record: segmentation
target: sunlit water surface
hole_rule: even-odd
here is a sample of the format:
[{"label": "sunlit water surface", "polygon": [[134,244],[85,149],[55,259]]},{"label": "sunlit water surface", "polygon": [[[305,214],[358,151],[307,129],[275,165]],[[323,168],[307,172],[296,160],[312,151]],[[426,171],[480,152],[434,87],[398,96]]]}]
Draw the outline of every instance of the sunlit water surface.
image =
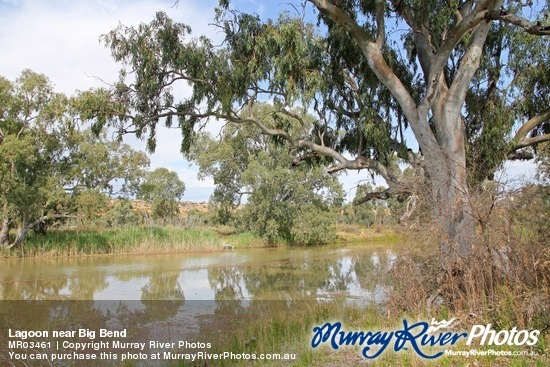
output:
[{"label": "sunlit water surface", "polygon": [[189,253],[107,256],[93,256],[72,258],[3,260],[0,269],[0,300],[172,300],[176,299],[195,300],[314,300],[340,298],[379,302],[384,296],[386,274],[395,259],[391,246],[380,244],[353,245],[346,247],[331,247],[243,250],[209,253]]}]

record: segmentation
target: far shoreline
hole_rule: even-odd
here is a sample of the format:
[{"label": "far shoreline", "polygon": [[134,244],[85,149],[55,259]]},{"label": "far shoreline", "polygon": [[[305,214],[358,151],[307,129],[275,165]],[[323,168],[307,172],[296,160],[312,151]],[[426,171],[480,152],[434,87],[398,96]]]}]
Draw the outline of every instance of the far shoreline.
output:
[{"label": "far shoreline", "polygon": [[[121,255],[163,255],[189,253],[211,253],[266,248],[277,248],[308,247],[299,245],[293,246],[281,243],[274,245],[269,245],[260,237],[248,232],[227,234],[227,230],[214,227],[195,228],[173,227],[155,227],[131,227],[111,229],[107,228],[100,228],[84,230],[72,229],[51,230],[46,235],[31,234],[20,249],[0,249],[0,260],[40,258],[62,258]],[[395,227],[363,228],[359,226],[338,226],[336,242],[310,246],[337,246],[377,242],[398,243],[406,237]],[[233,249],[225,249],[224,245],[231,245]]]}]

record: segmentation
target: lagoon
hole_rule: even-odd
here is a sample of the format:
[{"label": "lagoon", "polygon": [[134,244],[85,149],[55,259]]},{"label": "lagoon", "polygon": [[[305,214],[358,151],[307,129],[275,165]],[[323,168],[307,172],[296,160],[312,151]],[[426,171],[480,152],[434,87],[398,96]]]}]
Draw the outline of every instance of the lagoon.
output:
[{"label": "lagoon", "polygon": [[385,276],[395,258],[392,245],[375,243],[358,245],[297,248],[251,249],[221,252],[94,256],[3,260],[0,270],[0,300],[224,300],[303,300],[352,299],[377,303],[385,298]]},{"label": "lagoon", "polygon": [[[88,361],[72,358],[78,353],[101,361],[101,366],[119,366],[123,359],[131,359],[135,366],[168,366],[172,356],[218,356],[224,353],[279,353],[296,357],[301,345],[308,342],[312,329],[317,323],[333,317],[362,317],[358,310],[347,316],[346,307],[362,310],[364,306],[378,306],[386,299],[388,287],[387,274],[396,258],[394,245],[379,243],[297,248],[252,249],[203,253],[187,253],[12,259],[2,261],[0,273],[0,329],[57,331],[56,337],[38,339],[40,352],[47,352],[52,358],[60,353],[68,357],[59,365],[88,366]],[[25,348],[5,349],[0,348],[0,360],[14,360],[8,352],[27,353]],[[112,331],[112,335],[101,334],[102,329]],[[75,331],[68,336],[64,331]]]}]

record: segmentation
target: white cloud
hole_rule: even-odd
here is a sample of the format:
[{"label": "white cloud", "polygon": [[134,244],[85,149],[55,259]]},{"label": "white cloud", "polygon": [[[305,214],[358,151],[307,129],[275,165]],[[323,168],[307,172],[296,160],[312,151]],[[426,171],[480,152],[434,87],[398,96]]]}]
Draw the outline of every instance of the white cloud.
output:
[{"label": "white cloud", "polygon": [[180,2],[176,8],[173,0],[155,1],[83,1],[51,1],[25,0],[0,15],[0,48],[7,57],[0,58],[0,75],[13,79],[17,77],[23,69],[29,68],[47,75],[53,82],[59,91],[71,94],[77,89],[84,90],[94,86],[103,85],[97,77],[109,82],[116,81],[119,67],[110,56],[110,51],[99,40],[100,35],[107,33],[119,24],[134,25],[151,20],[158,10],[166,11],[169,15],[194,27],[197,35],[206,32],[213,17],[213,8],[207,1],[204,7],[196,7],[201,2]]},{"label": "white cloud", "polygon": [[[119,68],[110,55],[110,50],[100,43],[99,38],[121,23],[128,26],[150,21],[157,11],[165,11],[171,18],[192,26],[194,38],[205,33],[214,38],[221,37],[216,29],[208,25],[213,21],[215,1],[179,1],[175,6],[176,0],[135,0],[102,0],[98,1],[84,0],[65,1],[61,0],[31,0],[11,1],[1,0],[0,5],[0,47],[3,55],[0,59],[0,75],[14,81],[25,68],[47,75],[55,86],[56,90],[71,95],[77,90],[86,90],[92,87],[105,86],[104,82],[111,83],[117,81]],[[190,170],[180,151],[181,136],[179,130],[171,130],[158,126],[158,140],[156,153],[151,156],[152,167],[166,167],[179,173],[186,186],[186,200],[207,200],[213,188],[213,181],[199,181],[196,176],[196,170]],[[137,149],[144,149],[146,144],[128,135],[124,141]],[[177,92],[178,97],[190,92],[185,88]]]}]

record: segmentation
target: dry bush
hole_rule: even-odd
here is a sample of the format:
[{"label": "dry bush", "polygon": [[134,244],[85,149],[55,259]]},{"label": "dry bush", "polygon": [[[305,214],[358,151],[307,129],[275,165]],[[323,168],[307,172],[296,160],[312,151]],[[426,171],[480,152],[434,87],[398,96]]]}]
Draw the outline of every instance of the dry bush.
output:
[{"label": "dry bush", "polygon": [[463,265],[459,275],[450,275],[442,270],[439,263],[436,226],[423,225],[421,230],[413,228],[412,243],[398,258],[391,273],[394,289],[390,297],[388,308],[391,312],[434,313],[441,309],[451,310],[455,315],[470,315],[481,321],[491,322],[496,327],[506,328],[514,326],[539,329],[544,332],[550,327],[550,256],[548,222],[550,210],[549,186],[526,186],[516,192],[498,193],[495,187],[486,187],[472,198],[473,211],[478,223],[478,231],[473,255]]}]

